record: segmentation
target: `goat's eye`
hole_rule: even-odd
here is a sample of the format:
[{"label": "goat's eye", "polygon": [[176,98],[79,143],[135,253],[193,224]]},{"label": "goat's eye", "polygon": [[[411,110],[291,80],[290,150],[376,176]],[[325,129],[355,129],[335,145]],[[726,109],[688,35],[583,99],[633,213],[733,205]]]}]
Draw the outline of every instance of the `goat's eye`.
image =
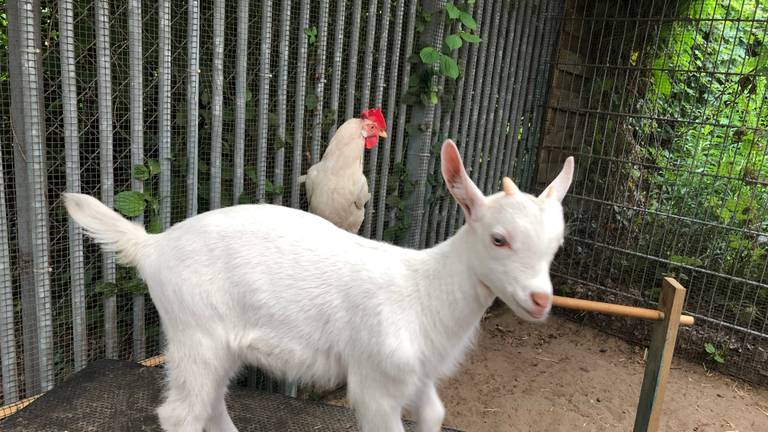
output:
[{"label": "goat's eye", "polygon": [[491,236],[493,244],[498,247],[504,247],[508,245],[508,243],[506,239],[503,235],[499,234],[494,234]]}]

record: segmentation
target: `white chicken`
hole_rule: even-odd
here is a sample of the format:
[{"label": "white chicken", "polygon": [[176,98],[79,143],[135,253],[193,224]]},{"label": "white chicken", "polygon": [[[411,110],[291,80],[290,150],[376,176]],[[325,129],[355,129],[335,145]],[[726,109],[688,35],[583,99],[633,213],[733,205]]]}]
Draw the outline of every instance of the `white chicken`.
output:
[{"label": "white chicken", "polygon": [[343,229],[357,234],[364,218],[365,205],[370,198],[367,179],[363,173],[363,158],[364,150],[374,148],[378,143],[379,137],[387,138],[386,123],[380,108],[374,108],[363,112],[360,118],[349,119],[337,129],[320,161],[309,168],[304,178],[306,191],[310,212],[322,217]]}]

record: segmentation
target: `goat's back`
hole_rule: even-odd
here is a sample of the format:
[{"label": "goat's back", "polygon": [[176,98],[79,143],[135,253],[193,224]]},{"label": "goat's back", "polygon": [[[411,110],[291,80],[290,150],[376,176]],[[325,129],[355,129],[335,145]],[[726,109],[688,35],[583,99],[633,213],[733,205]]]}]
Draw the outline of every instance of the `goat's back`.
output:
[{"label": "goat's back", "polygon": [[[392,314],[382,308],[399,307],[400,293],[406,284],[400,283],[409,270],[408,256],[417,252],[362,238],[338,228],[322,218],[302,211],[271,205],[243,205],[208,212],[182,222],[157,237],[146,253],[141,271],[167,330],[181,332],[185,338],[208,337],[229,341],[230,346],[245,352],[257,346],[256,353],[270,352],[271,358],[260,357],[252,360],[274,371],[313,369],[303,374],[316,382],[337,374],[332,371],[343,367],[345,346],[358,345],[377,336],[369,332],[385,328],[379,320]],[[361,335],[359,329],[369,329]]]}]

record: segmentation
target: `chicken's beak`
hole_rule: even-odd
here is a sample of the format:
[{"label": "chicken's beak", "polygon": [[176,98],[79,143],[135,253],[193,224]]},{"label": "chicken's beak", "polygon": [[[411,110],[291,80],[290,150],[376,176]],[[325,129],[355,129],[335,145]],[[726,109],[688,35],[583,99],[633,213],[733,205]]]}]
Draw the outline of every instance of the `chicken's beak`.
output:
[{"label": "chicken's beak", "polygon": [[383,138],[387,138],[388,136],[385,130],[381,130],[378,135],[379,137]]}]

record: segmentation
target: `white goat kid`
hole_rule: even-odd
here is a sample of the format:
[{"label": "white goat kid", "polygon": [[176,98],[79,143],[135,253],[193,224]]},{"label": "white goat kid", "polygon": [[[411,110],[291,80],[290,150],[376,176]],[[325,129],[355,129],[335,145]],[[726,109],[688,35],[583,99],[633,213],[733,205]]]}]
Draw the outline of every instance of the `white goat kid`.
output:
[{"label": "white goat kid", "polygon": [[452,373],[473,341],[484,311],[497,295],[520,317],[531,322],[545,320],[551,307],[550,263],[564,238],[564,222],[561,201],[572,181],[573,159],[569,158],[560,174],[539,198],[520,192],[508,178],[503,180],[504,191],[485,198],[466,174],[454,142],[446,140],[442,147],[442,171],[449,190],[464,210],[467,223],[453,237],[432,249],[416,251],[362,238],[338,228],[318,216],[293,209],[269,205],[243,205],[211,211],[186,220],[157,235],[148,235],[143,228],[126,220],[92,197],[78,194],[64,194],[68,213],[105,249],[116,251],[121,262],[138,268],[158,310],[167,339],[168,392],[157,412],[164,431],[236,431],[224,404],[228,381],[243,363],[251,363],[279,377],[322,386],[336,385],[346,380],[349,397],[362,431],[404,431],[400,413],[405,405],[413,409],[420,432],[439,431],[445,412],[436,390],[436,382]]}]

